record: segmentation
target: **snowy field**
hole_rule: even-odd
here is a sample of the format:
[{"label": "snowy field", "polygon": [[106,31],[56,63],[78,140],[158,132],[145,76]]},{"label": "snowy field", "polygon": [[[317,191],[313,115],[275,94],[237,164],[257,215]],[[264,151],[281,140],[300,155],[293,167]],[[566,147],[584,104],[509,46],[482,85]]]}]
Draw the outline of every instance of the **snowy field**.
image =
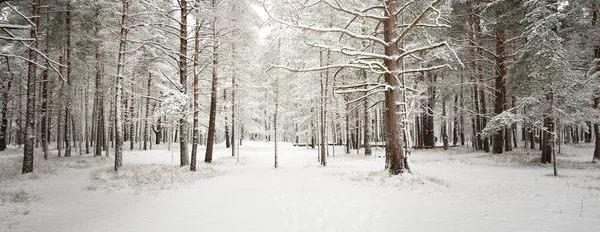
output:
[{"label": "snowy field", "polygon": [[[174,167],[174,184],[171,185],[171,151],[160,149],[149,151],[124,151],[124,167],[117,176],[111,172],[112,159],[76,155],[69,158],[51,157],[48,161],[36,156],[34,174],[20,175],[22,150],[14,148],[0,154],[0,231],[269,231],[279,232],[290,231],[509,231],[597,231],[600,226],[600,164],[590,164],[592,145],[565,146],[559,158],[559,177],[552,177],[552,167],[537,164],[539,153],[532,152],[529,156],[522,150],[498,156],[472,152],[464,147],[451,150],[426,150],[413,152],[412,164],[415,174],[391,177],[383,170],[383,149],[374,150],[374,156],[344,155],[341,146],[335,149],[336,157],[329,156],[327,168],[318,167],[316,150],[309,150],[283,143],[280,147],[279,169],[272,169],[273,143],[243,142],[239,163],[222,144],[216,147],[215,162],[209,165],[199,162],[198,172],[192,174],[185,168]],[[203,161],[204,149],[200,148],[200,156]],[[179,164],[176,150],[174,164]]]}]

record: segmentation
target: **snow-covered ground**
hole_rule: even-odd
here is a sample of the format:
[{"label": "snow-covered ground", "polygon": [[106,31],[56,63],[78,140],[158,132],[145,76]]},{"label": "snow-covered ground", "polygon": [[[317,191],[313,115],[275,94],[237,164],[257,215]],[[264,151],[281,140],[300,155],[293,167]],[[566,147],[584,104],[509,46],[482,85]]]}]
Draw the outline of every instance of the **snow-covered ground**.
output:
[{"label": "snow-covered ground", "polygon": [[[448,151],[438,150],[413,151],[412,164],[415,174],[391,177],[383,170],[382,149],[376,150],[374,156],[344,155],[341,147],[336,148],[336,157],[328,156],[328,168],[318,166],[316,151],[283,143],[280,147],[279,169],[273,169],[273,144],[247,141],[241,146],[239,163],[222,144],[216,147],[215,161],[209,165],[203,163],[204,149],[200,148],[198,172],[192,175],[184,168],[173,168],[175,183],[171,186],[171,151],[160,149],[149,151],[125,151],[123,169],[116,177],[110,170],[112,159],[73,155],[70,159],[52,157],[47,161],[36,157],[36,174],[19,175],[21,150],[14,147],[0,155],[0,231],[271,231],[553,231],[597,231],[600,226],[600,165],[587,163],[591,158],[591,147],[586,145],[564,147],[558,163],[570,164],[559,170],[560,177],[551,176],[553,167],[535,164],[538,153],[533,152],[529,157],[521,150],[500,156],[474,153],[463,147]],[[177,149],[173,162],[179,164]]]}]

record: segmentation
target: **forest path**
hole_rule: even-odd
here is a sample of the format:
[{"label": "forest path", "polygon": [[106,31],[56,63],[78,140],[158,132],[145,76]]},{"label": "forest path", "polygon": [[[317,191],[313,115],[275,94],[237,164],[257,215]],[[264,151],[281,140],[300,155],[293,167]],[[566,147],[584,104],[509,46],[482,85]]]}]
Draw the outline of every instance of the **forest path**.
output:
[{"label": "forest path", "polygon": [[[357,156],[330,158],[328,168],[318,167],[315,151],[284,145],[280,151],[280,169],[272,169],[273,151],[270,144],[249,143],[242,152],[239,164],[224,147],[217,147],[214,165],[222,173],[212,178],[201,180],[190,186],[178,186],[172,189],[138,195],[115,192],[111,193],[88,191],[90,170],[70,170],[50,178],[41,202],[32,204],[30,214],[21,216],[21,222],[10,231],[250,231],[421,231],[587,231],[600,225],[600,200],[597,196],[598,191],[587,190],[578,185],[593,180],[586,177],[597,173],[587,170],[562,170],[564,178],[547,177],[548,169],[504,165],[476,158],[472,155],[452,155],[442,152],[417,153],[412,160],[418,175],[386,179],[379,160]],[[164,152],[126,153],[125,160],[132,163],[170,163],[170,156]],[[580,201],[585,198],[585,207],[580,217]]]}]

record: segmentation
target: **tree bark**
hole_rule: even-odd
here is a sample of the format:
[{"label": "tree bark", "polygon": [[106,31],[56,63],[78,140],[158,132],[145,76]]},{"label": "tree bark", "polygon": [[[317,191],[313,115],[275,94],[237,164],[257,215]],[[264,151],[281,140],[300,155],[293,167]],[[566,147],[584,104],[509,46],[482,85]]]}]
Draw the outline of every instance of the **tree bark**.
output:
[{"label": "tree bark", "polygon": [[[212,25],[213,49],[212,71],[211,96],[210,110],[209,123],[208,135],[205,156],[205,163],[212,163],[213,148],[214,144],[215,128],[216,110],[217,86],[218,54],[218,45],[216,25],[217,25],[216,18],[214,15]],[[216,0],[212,0],[212,7],[216,12]]]},{"label": "tree bark", "polygon": [[4,102],[2,106],[2,110],[0,113],[2,115],[0,119],[0,151],[2,151],[6,150],[8,142],[7,130],[8,128],[8,106],[11,86],[14,79],[14,76],[10,68],[10,65],[8,57],[5,57],[7,62],[8,72],[10,76],[10,79],[8,80],[3,92],[2,97],[2,98]]},{"label": "tree bark", "polygon": [[442,100],[442,122],[441,129],[442,133],[441,134],[444,150],[448,150],[449,148],[449,142],[447,128],[446,100],[445,98],[443,99]]},{"label": "tree bark", "polygon": [[[501,30],[496,32],[496,58],[497,74],[495,80],[495,90],[494,113],[497,115],[501,114],[506,108],[506,92],[505,77],[507,73],[507,70],[505,66],[505,51],[504,44],[505,34],[503,30]],[[502,154],[504,149],[505,138],[505,134],[509,134],[508,132],[508,128],[498,128],[495,132],[493,136],[493,147],[492,154]],[[510,146],[510,143],[507,143],[507,146]]]},{"label": "tree bark", "polygon": [[65,133],[64,137],[65,141],[65,157],[70,157],[72,149],[71,144],[73,129],[71,123],[71,116],[72,96],[72,85],[71,74],[72,70],[71,63],[71,57],[72,53],[71,46],[71,1],[69,0],[67,2],[67,9],[65,19],[66,31],[66,56],[67,76],[65,77],[67,82],[66,89],[65,109],[64,124]]},{"label": "tree bark", "polygon": [[[368,97],[365,97],[365,100],[364,105],[363,103],[364,119],[363,128],[364,137],[363,135],[364,141],[365,156],[369,156],[372,155],[372,151],[370,143],[371,137],[371,133],[370,129],[371,125],[370,126],[369,108],[369,104]],[[367,82],[367,74],[366,70],[362,70],[363,74],[365,83]],[[365,92],[365,96],[368,94],[369,93]]]},{"label": "tree bark", "polygon": [[35,39],[29,50],[28,58],[29,60],[28,64],[27,87],[27,105],[26,112],[25,135],[25,139],[24,154],[22,172],[24,174],[33,172],[34,156],[34,143],[35,137],[34,132],[35,124],[35,100],[36,78],[36,69],[37,55],[36,51],[38,47],[38,40],[36,31],[39,26],[39,19],[41,4],[41,0],[32,0],[32,21],[34,25],[30,31],[30,38]]},{"label": "tree bark", "polygon": [[115,159],[114,172],[118,171],[122,166],[122,151],[123,141],[122,134],[123,130],[122,113],[122,102],[123,76],[125,65],[125,59],[127,40],[127,36],[128,32],[127,25],[128,16],[129,0],[122,0],[122,6],[121,25],[120,38],[117,71],[115,88],[114,113],[115,121],[114,127]]},{"label": "tree bark", "polygon": [[437,78],[434,74],[428,74],[429,79],[428,94],[428,101],[427,106],[423,115],[424,122],[423,123],[424,143],[424,147],[434,148],[435,146],[434,113],[433,109],[435,108],[436,94],[436,88],[434,84]]},{"label": "tree bark", "polygon": [[132,78],[131,93],[129,101],[129,115],[128,119],[129,123],[129,134],[130,150],[134,150],[135,137],[134,128],[135,130],[134,115],[134,105],[135,101],[134,97],[135,81],[135,77]]},{"label": "tree bark", "polygon": [[[187,95],[187,18],[188,12],[187,5],[187,0],[180,0],[179,3],[181,8],[180,10],[181,14],[180,31],[180,53],[179,68],[181,91],[184,95]],[[180,145],[180,166],[185,166],[189,165],[188,146],[188,126],[187,117],[184,117],[180,119],[179,141]],[[187,105],[183,108],[187,109]]]},{"label": "tree bark", "polygon": [[[387,136],[386,147],[386,156],[388,156],[390,160],[389,171],[393,176],[401,173],[405,170],[404,164],[403,141],[401,124],[397,113],[398,111],[398,106],[395,102],[399,99],[398,95],[400,94],[398,89],[392,89],[385,92],[385,102],[386,112],[385,112],[387,124],[386,131]],[[391,41],[398,35],[395,15],[391,15],[397,11],[397,0],[385,0],[385,4],[388,8],[384,11],[387,18],[383,20],[385,41],[392,43],[390,45],[385,47],[385,55],[392,57],[401,54],[397,44],[399,43]],[[388,72],[384,75],[384,79],[387,84],[391,86],[399,86],[400,84],[395,74]],[[398,70],[398,62],[394,61],[385,61],[385,64],[389,71],[393,72]]]},{"label": "tree bark", "polygon": [[143,131],[144,129],[143,140],[143,150],[148,150],[149,134],[149,127],[150,119],[149,121],[150,113],[150,103],[151,89],[151,85],[152,77],[151,73],[148,73],[147,90],[147,95],[145,107],[145,111],[144,126]]},{"label": "tree bark", "polygon": [[[594,126],[595,138],[595,147],[593,157],[593,162],[600,162],[600,123],[596,122]],[[600,76],[596,82],[598,86],[594,98],[594,109],[600,109]],[[600,74],[600,44],[597,44],[594,49],[594,54],[596,61],[596,72]],[[596,5],[593,9],[592,25],[595,28],[600,20],[599,19],[599,5]]]},{"label": "tree bark", "polygon": [[[325,95],[324,76],[322,72],[319,74],[321,75],[320,82],[320,102],[319,100],[320,106],[320,140],[321,144],[320,149],[320,163],[322,166],[326,166],[326,148],[327,146],[325,136],[326,138],[325,130],[326,126],[325,125],[325,98],[324,93]],[[321,66],[323,65],[323,61],[322,57],[323,55],[321,50],[319,54],[320,58],[320,62]]]},{"label": "tree bark", "polygon": [[196,171],[197,159],[197,154],[199,139],[199,75],[198,70],[199,64],[200,42],[200,25],[199,10],[196,10],[198,14],[196,16],[195,28],[194,41],[194,58],[193,87],[193,111],[192,146],[190,167],[190,171]]},{"label": "tree bark", "polygon": [[232,47],[232,59],[234,68],[232,70],[232,87],[231,94],[232,98],[231,103],[232,103],[231,110],[231,141],[232,139],[231,148],[232,153],[231,151],[232,156],[235,156],[236,142],[235,132],[236,126],[236,101],[235,94],[237,90],[236,82],[235,63],[236,65],[235,57],[236,59],[235,53],[236,51],[235,42],[233,42]]}]

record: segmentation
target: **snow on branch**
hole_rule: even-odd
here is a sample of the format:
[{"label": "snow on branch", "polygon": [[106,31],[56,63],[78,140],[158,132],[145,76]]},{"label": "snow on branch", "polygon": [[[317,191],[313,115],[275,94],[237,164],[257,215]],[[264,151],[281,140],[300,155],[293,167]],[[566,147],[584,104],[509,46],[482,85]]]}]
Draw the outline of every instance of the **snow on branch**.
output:
[{"label": "snow on branch", "polygon": [[386,55],[382,54],[371,53],[367,52],[359,51],[354,48],[350,47],[341,47],[322,45],[316,42],[314,43],[306,43],[307,45],[315,47],[327,49],[327,50],[340,53],[349,56],[361,56],[386,60],[392,61],[392,58]]},{"label": "snow on branch", "polygon": [[441,4],[441,0],[436,0],[430,4],[427,8],[423,10],[419,16],[410,24],[406,27],[398,37],[394,39],[392,44],[398,44],[413,28],[417,26],[420,21],[424,19],[427,14],[432,10],[437,11],[435,8],[440,2]]},{"label": "snow on branch", "polygon": [[286,66],[274,65],[271,64],[269,70],[272,69],[282,69],[293,72],[313,72],[324,71],[330,69],[348,68],[365,69],[369,69],[371,68],[367,65],[357,64],[337,64],[325,66],[309,68],[294,68]]},{"label": "snow on branch", "polygon": [[3,29],[11,29],[26,30],[31,28],[31,26],[27,25],[23,25],[7,24],[0,24],[0,28]]},{"label": "snow on branch", "polygon": [[341,88],[337,87],[333,87],[337,89],[339,89],[334,91],[335,94],[343,94],[360,92],[362,93],[366,92],[370,92],[376,90],[380,88],[384,88],[384,90],[388,90],[392,88],[390,85],[382,84],[368,83],[366,83],[361,86],[366,87],[371,86],[368,88],[359,89],[353,88],[347,88],[350,90],[338,90]]},{"label": "snow on branch", "polygon": [[358,17],[367,18],[376,20],[381,21],[389,19],[387,18],[389,17],[372,15],[365,13],[365,11],[358,12],[343,8],[338,1],[339,0],[333,0],[335,1],[335,5],[333,4],[329,1],[322,1],[331,8],[335,10],[339,11]]},{"label": "snow on branch", "polygon": [[330,27],[326,28],[314,26],[302,25],[296,19],[296,22],[289,22],[278,18],[273,16],[271,12],[275,7],[268,9],[263,1],[263,7],[269,18],[281,24],[288,26],[311,31],[326,33],[339,33],[344,34],[353,38],[367,40],[380,44],[384,46],[388,46],[388,44],[385,40],[372,36],[355,33],[349,30],[341,28],[335,27]]}]

